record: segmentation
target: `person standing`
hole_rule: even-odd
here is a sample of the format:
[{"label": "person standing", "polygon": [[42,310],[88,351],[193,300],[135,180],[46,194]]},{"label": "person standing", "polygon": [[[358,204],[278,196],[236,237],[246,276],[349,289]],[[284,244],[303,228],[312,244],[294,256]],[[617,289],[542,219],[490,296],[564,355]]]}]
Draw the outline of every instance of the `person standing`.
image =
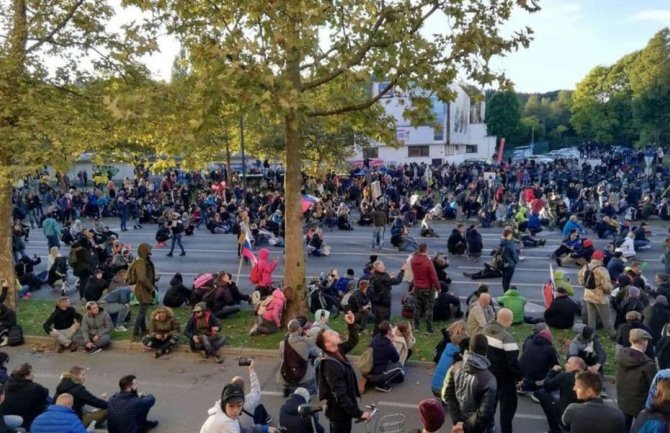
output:
[{"label": "person standing", "polygon": [[150,306],[153,304],[156,279],[154,265],[151,259],[152,249],[150,245],[146,243],[142,243],[138,246],[137,257],[128,270],[126,282],[130,285],[134,285],[134,292],[139,302],[139,306],[134,326],[133,335],[133,339],[138,340],[147,332],[146,321],[146,315]]},{"label": "person standing", "polygon": [[376,260],[373,264],[373,271],[370,276],[370,287],[368,290],[368,296],[372,304],[372,312],[375,316],[375,334],[377,331],[377,327],[383,320],[390,320],[391,310],[391,294],[392,286],[399,284],[403,281],[404,273],[404,268],[396,275],[386,273],[385,264],[380,260]]},{"label": "person standing", "polygon": [[373,223],[372,245],[371,250],[377,249],[381,251],[383,247],[385,234],[385,227],[387,223],[387,216],[385,210],[380,206],[376,206],[374,211],[372,215]]},{"label": "person standing", "polygon": [[519,348],[513,336],[507,330],[512,325],[513,317],[512,311],[504,307],[498,311],[496,322],[488,325],[483,331],[488,341],[488,347],[487,356],[491,363],[491,372],[496,378],[500,411],[500,427],[501,433],[512,433],[512,423],[517,407],[518,402],[516,386],[522,379],[521,369],[518,362]]},{"label": "person standing", "polygon": [[617,403],[625,418],[626,431],[630,431],[633,420],[644,407],[645,400],[653,379],[657,371],[655,362],[647,356],[645,352],[652,339],[651,335],[643,329],[632,329],[629,338],[631,347],[621,349],[616,355],[616,377]]},{"label": "person standing", "polygon": [[610,279],[609,273],[603,265],[604,254],[602,250],[596,250],[592,255],[590,263],[582,267],[578,275],[578,280],[581,285],[589,285],[585,278],[590,274],[594,278],[588,278],[593,281],[593,289],[585,288],[583,298],[587,308],[587,323],[590,328],[596,329],[596,315],[600,316],[603,325],[610,338],[617,337],[610,318],[609,295],[612,291],[612,283]]},{"label": "person standing", "polygon": [[519,261],[519,250],[516,243],[512,240],[513,234],[513,230],[510,228],[504,228],[503,235],[500,245],[502,261],[502,283],[503,291],[506,292],[509,290],[511,282],[516,266]]},{"label": "person standing", "polygon": [[181,252],[180,256],[186,256],[185,250],[182,243],[182,238],[184,231],[184,225],[180,217],[179,213],[175,212],[171,215],[171,220],[167,222],[167,224],[170,230],[172,239],[171,243],[171,247],[169,253],[165,256],[169,257],[173,256],[174,249],[177,244],[181,248]]},{"label": "person standing", "polygon": [[109,433],[144,433],[158,426],[158,421],[153,421],[146,419],[150,410],[154,405],[156,401],[155,397],[150,394],[146,395],[138,392],[139,386],[136,376],[132,375],[123,376],[119,381],[120,392],[112,396],[108,402],[108,408],[107,425]]},{"label": "person standing", "polygon": [[[288,334],[279,344],[279,351],[280,367],[277,373],[277,382],[282,386],[285,397],[296,388],[306,389],[312,395],[316,394],[316,388],[315,371],[312,360],[317,359],[321,354],[321,350],[317,348],[314,342],[314,338],[306,335],[300,320],[298,318],[290,320],[287,326]],[[285,362],[287,369],[294,369],[301,371],[304,365],[304,374],[298,379],[294,379],[286,377],[282,374],[282,370]],[[295,357],[295,353],[300,356],[302,362]],[[292,356],[289,352],[293,352]]]},{"label": "person standing", "polygon": [[358,331],[355,325],[355,318],[353,313],[349,312],[345,315],[345,320],[348,326],[348,337],[347,341],[342,341],[339,334],[332,330],[324,330],[317,335],[316,344],[323,352],[320,361],[317,377],[318,382],[319,400],[327,400],[325,416],[330,420],[330,433],[350,433],[352,429],[352,419],[358,419],[364,421],[368,420],[371,416],[370,412],[362,411],[358,406],[357,400],[360,396],[356,375],[351,364],[346,356],[358,343]]},{"label": "person standing", "polygon": [[426,319],[427,333],[433,333],[433,310],[435,302],[436,293],[441,291],[441,286],[435,268],[431,259],[428,254],[428,248],[427,244],[421,243],[418,250],[412,257],[410,261],[411,270],[414,277],[414,287],[413,291],[416,304],[416,309],[414,313],[414,328],[418,333],[420,330],[420,323],[421,319]]},{"label": "person standing", "polygon": [[602,389],[602,379],[599,374],[586,370],[578,373],[575,377],[575,383],[574,390],[578,400],[582,403],[572,403],[567,407],[563,416],[563,424],[568,428],[571,433],[584,433],[588,432],[609,433],[620,433],[625,431],[625,422],[623,413],[617,408],[606,404],[600,396]]},{"label": "person standing", "polygon": [[54,246],[60,248],[60,242],[61,230],[59,225],[52,213],[47,213],[47,217],[42,223],[42,230],[48,242],[48,251]]},{"label": "person standing", "polygon": [[494,375],[489,371],[491,364],[486,356],[488,349],[488,338],[482,334],[474,334],[469,341],[469,350],[465,351],[461,368],[453,367],[445,390],[445,397],[453,425],[452,433],[493,433],[495,429],[495,420],[497,385]]}]

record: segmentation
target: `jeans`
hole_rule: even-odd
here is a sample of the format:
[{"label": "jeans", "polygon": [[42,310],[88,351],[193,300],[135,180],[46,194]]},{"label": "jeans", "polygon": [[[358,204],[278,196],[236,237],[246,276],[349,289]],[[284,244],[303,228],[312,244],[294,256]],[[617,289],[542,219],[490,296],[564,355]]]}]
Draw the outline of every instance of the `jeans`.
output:
[{"label": "jeans", "polygon": [[195,343],[191,338],[190,342],[190,346],[192,350],[204,350],[208,356],[213,356],[217,354],[219,348],[225,345],[226,341],[225,337],[218,335],[213,335],[198,334],[199,343]]},{"label": "jeans", "polygon": [[372,240],[372,248],[374,249],[376,247],[380,249],[378,250],[381,250],[383,246],[385,233],[385,229],[384,225],[379,227],[375,226],[373,229]]},{"label": "jeans", "polygon": [[111,336],[107,334],[97,336],[99,337],[96,341],[92,341],[94,336],[91,336],[91,341],[94,345],[95,347],[104,348],[108,347],[111,343]]},{"label": "jeans", "polygon": [[21,416],[15,415],[4,415],[4,421],[7,427],[11,429],[15,429],[19,427],[23,424],[23,419]]},{"label": "jeans", "polygon": [[515,266],[510,266],[506,267],[503,267],[502,272],[502,287],[504,292],[508,291],[510,287],[511,281],[515,270]]},{"label": "jeans", "polygon": [[140,303],[139,306],[135,322],[133,334],[135,336],[145,335],[147,331],[145,318],[149,308],[152,305],[148,303]]},{"label": "jeans", "polygon": [[115,303],[106,303],[102,306],[105,311],[109,313],[113,320],[114,326],[122,325],[124,323],[129,311],[129,306],[125,304]]},{"label": "jeans", "polygon": [[174,234],[172,235],[172,239],[171,248],[169,254],[172,254],[174,250],[176,244],[178,244],[181,249],[182,253],[185,253],[184,247],[183,247],[181,239],[182,238],[182,234]]},{"label": "jeans", "polygon": [[617,335],[610,320],[610,310],[608,304],[597,304],[590,302],[585,302],[587,309],[587,320],[588,326],[595,330],[597,329],[596,324],[597,326],[596,314],[599,315],[604,327],[606,331],[610,337]]},{"label": "jeans", "polygon": [[549,433],[562,433],[561,422],[561,415],[559,412],[558,400],[549,392],[544,389],[540,389],[537,393],[537,396],[540,402],[541,407],[547,419],[549,429]]},{"label": "jeans", "polygon": [[369,321],[371,320],[375,320],[375,317],[370,310],[367,309],[363,310],[359,310],[359,312],[355,314],[355,323],[358,324],[359,330],[361,331],[366,329]]}]

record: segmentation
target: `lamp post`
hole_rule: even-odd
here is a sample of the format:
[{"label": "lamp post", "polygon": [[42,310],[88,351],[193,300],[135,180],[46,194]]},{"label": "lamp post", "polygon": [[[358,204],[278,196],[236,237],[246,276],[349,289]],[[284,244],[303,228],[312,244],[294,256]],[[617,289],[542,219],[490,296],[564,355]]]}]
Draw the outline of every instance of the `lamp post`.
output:
[{"label": "lamp post", "polygon": [[243,191],[243,202],[246,198],[246,189],[247,185],[246,178],[246,163],[245,156],[244,133],[244,116],[242,112],[240,112],[239,120],[240,136],[240,141],[242,160],[242,169]]}]

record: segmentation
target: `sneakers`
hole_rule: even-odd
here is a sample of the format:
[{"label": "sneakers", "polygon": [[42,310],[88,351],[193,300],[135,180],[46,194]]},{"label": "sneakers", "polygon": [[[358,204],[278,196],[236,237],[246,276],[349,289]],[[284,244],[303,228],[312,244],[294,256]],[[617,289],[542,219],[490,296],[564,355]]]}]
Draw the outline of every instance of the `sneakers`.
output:
[{"label": "sneakers", "polygon": [[8,338],[7,336],[3,336],[0,340],[0,347],[3,347],[8,345]]},{"label": "sneakers", "polygon": [[218,364],[222,364],[224,363],[224,359],[223,356],[217,354],[216,356],[215,354],[215,360]]},{"label": "sneakers", "polygon": [[166,254],[167,257],[173,257],[173,254],[171,253]]},{"label": "sneakers", "polygon": [[531,400],[538,404],[540,404],[540,400],[539,400],[537,392],[532,392],[530,396]]},{"label": "sneakers", "polygon": [[88,355],[94,355],[102,351],[103,349],[100,347],[94,347],[90,349],[85,350]]},{"label": "sneakers", "polygon": [[57,353],[59,353],[59,354],[64,352],[65,350],[65,346],[61,344],[58,344]]},{"label": "sneakers", "polygon": [[68,348],[69,348],[70,352],[76,352],[78,349],[78,344],[75,342],[71,342]]},{"label": "sneakers", "polygon": [[186,254],[184,250],[180,255],[181,256],[185,256]]},{"label": "sneakers", "polygon": [[155,350],[154,351],[154,358],[158,358],[163,355],[163,353],[162,349],[157,349]]},{"label": "sneakers", "polygon": [[148,431],[148,430],[156,428],[159,424],[160,423],[156,420],[147,420],[144,425],[144,431]]},{"label": "sneakers", "polygon": [[121,325],[117,325],[115,328],[115,331],[118,332],[127,332],[128,330],[125,326]]},{"label": "sneakers", "polygon": [[379,385],[375,386],[375,389],[378,391],[382,392],[387,393],[391,391],[391,387],[387,384],[381,384],[383,385]]}]

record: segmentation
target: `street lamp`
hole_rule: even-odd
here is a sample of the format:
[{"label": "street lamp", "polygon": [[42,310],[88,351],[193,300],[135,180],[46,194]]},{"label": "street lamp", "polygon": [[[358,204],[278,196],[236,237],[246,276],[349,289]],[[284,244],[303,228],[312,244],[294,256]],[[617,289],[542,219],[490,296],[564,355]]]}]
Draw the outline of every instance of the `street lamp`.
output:
[{"label": "street lamp", "polygon": [[240,112],[239,120],[240,136],[240,140],[242,160],[242,168],[243,190],[243,202],[246,198],[246,189],[247,185],[246,180],[246,163],[245,156],[244,133],[244,116],[242,112]]}]

